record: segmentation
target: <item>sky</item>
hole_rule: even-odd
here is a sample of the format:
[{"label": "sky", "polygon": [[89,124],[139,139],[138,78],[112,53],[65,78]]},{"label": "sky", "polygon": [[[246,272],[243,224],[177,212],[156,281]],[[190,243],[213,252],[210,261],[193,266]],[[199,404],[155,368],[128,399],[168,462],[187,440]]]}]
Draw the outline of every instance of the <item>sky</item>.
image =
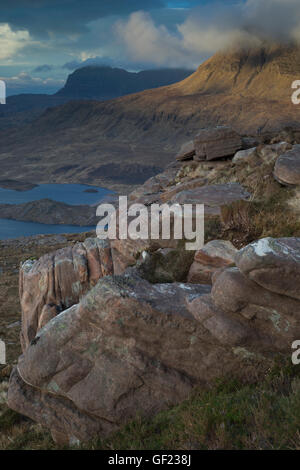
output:
[{"label": "sky", "polygon": [[0,78],[6,81],[8,94],[25,93],[53,93],[63,85],[69,73],[81,66],[92,64],[100,64],[123,68],[133,71],[152,68],[179,67],[193,70],[218,50],[236,43],[241,44],[257,44],[267,39],[284,41],[291,40],[300,41],[300,0],[114,0],[0,0]]}]

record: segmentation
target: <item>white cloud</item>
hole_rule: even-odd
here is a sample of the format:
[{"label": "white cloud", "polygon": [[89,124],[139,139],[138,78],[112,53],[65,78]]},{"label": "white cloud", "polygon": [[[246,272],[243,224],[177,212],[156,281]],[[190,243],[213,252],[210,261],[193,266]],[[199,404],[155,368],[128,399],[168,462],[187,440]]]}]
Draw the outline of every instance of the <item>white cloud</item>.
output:
[{"label": "white cloud", "polygon": [[12,57],[22,49],[31,43],[31,40],[29,32],[25,30],[18,30],[16,31],[12,30],[8,23],[0,23],[0,60],[9,59]]},{"label": "white cloud", "polygon": [[128,21],[118,21],[115,25],[115,31],[120,41],[120,47],[125,47],[125,52],[130,60],[134,62],[139,62],[150,63],[162,66],[189,66],[193,60],[197,62],[193,52],[187,51],[180,36],[171,33],[164,25],[156,26],[150,15],[142,11],[133,13],[130,17]]},{"label": "white cloud", "polygon": [[241,46],[247,45],[251,43],[257,46],[260,42],[259,39],[251,34],[236,27],[229,29],[224,28],[223,31],[220,27],[212,26],[200,27],[196,20],[189,18],[186,22],[179,26],[178,29],[182,35],[182,41],[183,45],[186,50],[201,54],[212,54],[219,50],[225,49],[234,45],[234,44],[238,44]]},{"label": "white cloud", "polygon": [[246,3],[229,4],[225,5],[217,2],[211,2],[208,6],[196,8],[191,13],[182,23],[177,25],[175,32],[171,32],[164,26],[155,24],[150,14],[142,11],[131,14],[127,21],[118,21],[115,25],[114,30],[119,40],[119,47],[123,48],[125,56],[130,60],[137,62],[141,61],[161,66],[197,66],[205,58],[220,50],[236,44],[240,46],[259,45],[264,41],[296,41],[300,43],[300,9],[299,0],[247,0]]}]

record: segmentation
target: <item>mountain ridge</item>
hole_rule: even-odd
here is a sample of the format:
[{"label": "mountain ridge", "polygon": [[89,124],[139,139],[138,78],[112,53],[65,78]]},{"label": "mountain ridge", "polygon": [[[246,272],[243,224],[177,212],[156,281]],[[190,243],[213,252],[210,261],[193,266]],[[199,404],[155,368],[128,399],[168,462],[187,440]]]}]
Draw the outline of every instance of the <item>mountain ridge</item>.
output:
[{"label": "mountain ridge", "polygon": [[54,96],[76,98],[77,96],[82,99],[93,99],[102,100],[111,99],[129,94],[135,93],[149,89],[156,88],[169,85],[182,80],[192,74],[193,70],[179,69],[161,69],[145,70],[137,72],[131,72],[121,68],[106,66],[89,65],[78,69],[68,76],[65,86],[57,92]]},{"label": "mountain ridge", "polygon": [[[175,84],[102,102],[90,101],[74,101],[49,109],[34,122],[18,130],[18,134],[9,131],[0,141],[0,161],[5,172],[3,178],[13,177],[7,161],[17,158],[27,180],[43,182],[50,179],[54,182],[78,182],[102,185],[115,189],[127,189],[120,184],[119,175],[124,171],[124,165],[145,165],[163,167],[170,162],[178,146],[196,134],[200,128],[226,124],[231,126],[241,134],[259,134],[275,132],[287,126],[299,129],[299,108],[291,103],[292,82],[300,78],[300,51],[299,47],[271,45],[259,49],[237,50],[217,53],[205,62],[188,78]],[[101,176],[101,167],[108,162],[115,164],[116,179],[113,185],[113,173],[109,180]],[[64,166],[75,163],[77,168],[69,172],[63,172]],[[65,161],[62,165],[60,155]],[[32,155],[24,159],[24,155]]]}]

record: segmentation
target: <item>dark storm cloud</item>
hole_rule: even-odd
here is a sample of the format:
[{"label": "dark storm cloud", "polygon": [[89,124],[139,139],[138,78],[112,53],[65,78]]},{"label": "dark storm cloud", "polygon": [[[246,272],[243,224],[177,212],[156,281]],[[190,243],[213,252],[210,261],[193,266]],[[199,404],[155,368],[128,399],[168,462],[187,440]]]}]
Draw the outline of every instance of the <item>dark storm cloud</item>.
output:
[{"label": "dark storm cloud", "polygon": [[161,0],[85,0],[15,0],[11,1],[7,0],[1,0],[1,22],[7,22],[13,27],[20,29],[25,29],[29,30],[31,34],[43,37],[49,33],[62,33],[73,34],[85,32],[87,23],[96,19],[114,15],[125,15],[137,10],[146,10],[163,7],[166,4]]}]

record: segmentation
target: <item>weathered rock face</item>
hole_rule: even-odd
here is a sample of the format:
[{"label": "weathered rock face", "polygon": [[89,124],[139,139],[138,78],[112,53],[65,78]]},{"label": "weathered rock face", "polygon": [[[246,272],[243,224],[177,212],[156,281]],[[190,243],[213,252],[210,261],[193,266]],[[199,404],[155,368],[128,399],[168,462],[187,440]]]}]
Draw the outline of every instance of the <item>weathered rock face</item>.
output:
[{"label": "weathered rock face", "polygon": [[28,260],[20,266],[20,282],[19,289],[22,312],[22,323],[21,340],[23,351],[35,337],[38,330],[57,314],[78,302],[81,296],[103,276],[111,274],[113,268],[110,248],[108,243],[97,239],[86,239],[84,243],[78,243],[72,247],[68,247],[44,256],[39,261]]},{"label": "weathered rock face", "polygon": [[242,139],[232,128],[224,126],[211,129],[204,129],[199,132],[195,138],[194,142],[196,153],[195,159],[199,161],[204,160],[212,160],[223,157],[233,155],[242,148]]},{"label": "weathered rock face", "polygon": [[229,268],[218,275],[213,279],[212,299],[215,306],[222,311],[230,315],[234,315],[239,318],[244,318],[248,319],[256,336],[253,346],[256,351],[265,350],[269,350],[287,352],[291,346],[292,342],[299,336],[300,332],[299,313],[300,315],[300,302],[296,300],[270,291],[260,286],[246,277],[236,268]]},{"label": "weathered rock face", "polygon": [[[227,327],[231,322],[240,324],[242,321],[246,341],[255,351],[288,351],[292,343],[300,334],[300,312],[299,289],[300,239],[290,238],[292,239],[263,239],[249,245],[238,252],[235,256],[237,267],[223,269],[212,276],[213,285],[211,295],[191,301],[189,308],[194,317],[204,323],[213,316],[215,332],[228,329],[237,332],[236,340],[238,344],[241,330],[237,326]],[[224,342],[230,337],[226,334],[222,337]],[[244,319],[248,320],[246,325]]]},{"label": "weathered rock face", "polygon": [[187,279],[189,283],[202,284],[211,284],[213,274],[217,271],[219,271],[231,265],[234,265],[234,258],[237,251],[230,241],[215,240],[206,244],[203,249],[196,252],[193,263],[190,269]]},{"label": "weathered rock face", "polygon": [[[61,313],[40,330],[33,344],[30,344],[18,364],[18,368],[12,376],[8,400],[9,406],[51,428],[55,436],[59,433],[82,440],[90,438],[98,432],[105,434],[132,418],[139,412],[148,416],[187,397],[194,385],[216,376],[224,366],[209,367],[224,355],[231,369],[230,357],[237,364],[231,351],[224,352],[221,345],[210,344],[203,329],[192,317],[185,305],[185,300],[210,292],[208,287],[179,284],[150,285],[132,272],[120,277],[107,277],[100,280],[96,286],[87,293],[80,303]],[[209,356],[209,361],[198,359]]]},{"label": "weathered rock face", "polygon": [[236,254],[236,263],[241,272],[256,283],[268,290],[278,294],[282,294],[300,300],[300,238],[288,238],[278,239],[266,238],[247,246]]},{"label": "weathered rock face", "polygon": [[300,185],[300,145],[295,145],[292,150],[289,151],[280,156],[276,162],[274,172],[274,176],[277,181],[282,184],[287,186],[292,185]]}]

